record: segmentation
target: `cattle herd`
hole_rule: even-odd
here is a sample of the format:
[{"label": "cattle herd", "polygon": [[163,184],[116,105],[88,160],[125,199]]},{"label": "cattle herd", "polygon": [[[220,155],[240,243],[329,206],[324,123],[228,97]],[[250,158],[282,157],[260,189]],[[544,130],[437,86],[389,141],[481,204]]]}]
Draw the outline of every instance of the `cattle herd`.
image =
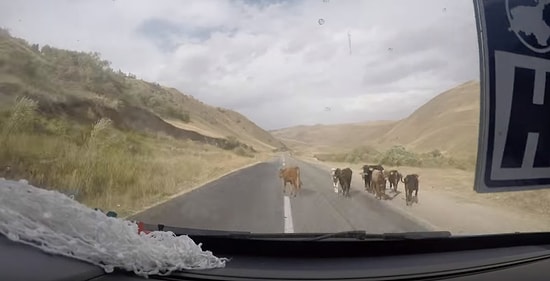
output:
[{"label": "cattle herd", "polygon": [[[365,190],[369,193],[374,194],[376,199],[381,200],[390,198],[386,194],[387,182],[389,182],[389,191],[398,194],[398,185],[400,181],[404,183],[406,206],[412,205],[413,201],[417,202],[419,185],[419,174],[409,174],[404,177],[398,170],[385,170],[382,165],[364,165],[362,168],[361,176],[363,180]],[[351,181],[351,171],[349,168],[345,168],[350,172],[344,176],[339,168],[331,168],[332,181],[335,192],[339,193],[338,184],[339,184],[342,190],[342,194],[349,196],[349,184]]]},{"label": "cattle herd", "polygon": [[[386,193],[387,185],[389,181],[389,191],[398,194],[398,186],[399,182],[404,183],[406,205],[409,206],[414,202],[418,202],[419,174],[409,174],[404,176],[397,170],[386,170],[380,165],[363,165],[361,174],[364,184],[365,191],[374,195],[377,200],[386,200],[390,198]],[[344,197],[350,197],[350,190],[353,171],[349,168],[331,168],[332,184],[335,193]],[[292,188],[290,195],[296,197],[302,186],[302,182],[300,176],[300,168],[296,166],[290,167],[282,167],[279,171],[279,176],[283,182],[283,193],[286,194],[286,188],[288,182]]]}]

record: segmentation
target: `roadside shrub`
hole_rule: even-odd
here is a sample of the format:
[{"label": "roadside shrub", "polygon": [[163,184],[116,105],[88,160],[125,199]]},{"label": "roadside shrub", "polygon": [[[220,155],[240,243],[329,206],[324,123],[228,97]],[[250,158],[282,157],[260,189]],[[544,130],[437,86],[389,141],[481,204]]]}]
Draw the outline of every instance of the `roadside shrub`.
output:
[{"label": "roadside shrub", "polygon": [[236,137],[232,136],[227,136],[226,138],[225,147],[223,147],[223,149],[230,150],[232,150],[240,146],[241,144]]},{"label": "roadside shrub", "polygon": [[319,154],[313,155],[320,161],[354,163],[352,164],[363,163],[374,163],[391,166],[431,167],[451,167],[464,170],[475,169],[475,162],[472,162],[471,159],[460,159],[446,156],[440,151],[436,149],[426,153],[416,153],[408,150],[402,146],[394,146],[387,150],[382,152],[368,146],[362,146],[354,149],[346,153],[339,153]]},{"label": "roadside shrub", "polygon": [[422,161],[418,154],[408,151],[402,146],[394,146],[380,155],[378,161],[380,164],[394,166],[422,166]]},{"label": "roadside shrub", "polygon": [[235,154],[240,155],[238,156],[249,157],[254,157],[253,153],[252,153],[244,148],[242,147],[238,147],[233,150]]}]

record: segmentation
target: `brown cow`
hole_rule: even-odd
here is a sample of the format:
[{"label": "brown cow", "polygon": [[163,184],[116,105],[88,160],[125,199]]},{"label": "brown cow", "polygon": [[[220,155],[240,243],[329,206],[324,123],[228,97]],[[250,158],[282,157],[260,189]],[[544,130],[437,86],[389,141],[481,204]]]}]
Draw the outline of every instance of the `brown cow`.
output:
[{"label": "brown cow", "polygon": [[390,184],[390,190],[393,190],[396,194],[397,192],[398,183],[402,180],[403,177],[401,173],[400,173],[396,170],[390,170],[387,177]]},{"label": "brown cow", "polygon": [[296,197],[297,194],[299,189],[301,188],[302,184],[300,176],[300,171],[299,167],[295,166],[290,167],[282,168],[279,171],[279,177],[284,180],[283,181],[283,194],[286,194],[286,184],[289,183],[293,186],[292,187],[291,196]]},{"label": "brown cow", "polygon": [[402,181],[405,185],[406,205],[408,206],[413,204],[413,199],[412,194],[414,190],[415,194],[414,198],[417,203],[418,201],[419,177],[419,174],[409,174],[402,179]]},{"label": "brown cow", "polygon": [[385,171],[384,170],[384,168],[380,165],[365,165],[361,168],[363,168],[362,179],[363,177],[365,188],[365,190],[370,193],[374,193],[375,192],[372,186],[371,185],[372,174],[373,170]]},{"label": "brown cow", "polygon": [[370,183],[371,188],[373,188],[375,193],[375,197],[380,200],[383,198],[385,199],[386,198],[385,191],[386,184],[386,180],[382,171],[378,170],[373,170],[371,176],[371,185]]}]

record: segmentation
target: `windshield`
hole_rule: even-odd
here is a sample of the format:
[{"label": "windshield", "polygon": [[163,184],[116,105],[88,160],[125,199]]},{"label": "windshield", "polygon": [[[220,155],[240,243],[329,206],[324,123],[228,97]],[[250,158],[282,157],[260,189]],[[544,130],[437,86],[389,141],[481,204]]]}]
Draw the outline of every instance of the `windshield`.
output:
[{"label": "windshield", "polygon": [[144,223],[197,229],[277,233],[334,232],[360,230],[375,233],[440,230],[458,234],[474,234],[548,230],[548,190],[480,194],[474,191],[480,116],[480,59],[473,1],[445,0],[331,1],[327,0],[271,1],[147,1],[113,0],[91,1],[24,1],[0,1],[0,177],[10,180],[24,179],[36,187],[59,191],[92,208]]}]

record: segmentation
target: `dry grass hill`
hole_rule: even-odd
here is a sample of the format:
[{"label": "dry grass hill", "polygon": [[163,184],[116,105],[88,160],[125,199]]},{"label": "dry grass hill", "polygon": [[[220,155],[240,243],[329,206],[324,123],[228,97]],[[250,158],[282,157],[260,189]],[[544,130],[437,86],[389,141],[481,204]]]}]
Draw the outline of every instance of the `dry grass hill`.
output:
[{"label": "dry grass hill", "polygon": [[[4,106],[13,105],[14,97],[24,95],[41,101],[40,107],[53,108],[62,111],[70,104],[79,103],[89,103],[90,111],[104,111],[109,108],[118,111],[140,108],[153,114],[177,128],[192,131],[209,137],[224,138],[231,136],[258,150],[271,150],[283,146],[283,144],[251,121],[237,112],[205,104],[191,96],[183,94],[174,89],[137,79],[134,75],[112,70],[108,61],[101,60],[98,53],[86,53],[63,50],[47,46],[32,45],[21,39],[12,37],[5,31],[0,31],[0,100]],[[142,128],[156,131],[158,128]],[[57,115],[66,112],[53,112]],[[145,120],[150,117],[142,116]],[[94,115],[102,115],[98,112]]]},{"label": "dry grass hill", "polygon": [[7,30],[0,29],[0,177],[28,179],[34,185],[75,194],[78,200],[91,206],[116,210],[122,214],[129,214],[175,193],[181,192],[231,170],[267,158],[272,151],[286,148],[283,143],[239,113],[205,104],[194,98],[158,84],[144,81],[131,74],[113,70],[109,62],[101,59],[99,54],[71,51],[29,43],[23,39],[12,37]]},{"label": "dry grass hill", "polygon": [[343,149],[351,149],[361,145],[370,144],[376,141],[382,133],[387,132],[395,125],[396,121],[374,121],[363,123],[328,125],[299,126],[271,131],[272,134],[297,151],[323,152],[332,151],[340,151]]},{"label": "dry grass hill", "polygon": [[480,83],[471,81],[444,92],[435,97],[419,108],[407,118],[398,122],[385,134],[376,141],[380,144],[386,143],[403,145],[411,150],[424,152],[439,149],[442,153],[460,157],[474,157],[477,153],[480,101]]},{"label": "dry grass hill", "polygon": [[449,90],[438,95],[420,107],[405,119],[394,121],[376,121],[352,124],[304,126],[298,126],[272,131],[273,135],[277,137],[294,149],[308,153],[332,153],[367,146],[380,150],[388,149],[393,146],[400,145],[411,151],[421,153],[439,150],[442,154],[466,160],[471,163],[477,154],[477,146],[479,115],[479,82],[470,81]]}]

